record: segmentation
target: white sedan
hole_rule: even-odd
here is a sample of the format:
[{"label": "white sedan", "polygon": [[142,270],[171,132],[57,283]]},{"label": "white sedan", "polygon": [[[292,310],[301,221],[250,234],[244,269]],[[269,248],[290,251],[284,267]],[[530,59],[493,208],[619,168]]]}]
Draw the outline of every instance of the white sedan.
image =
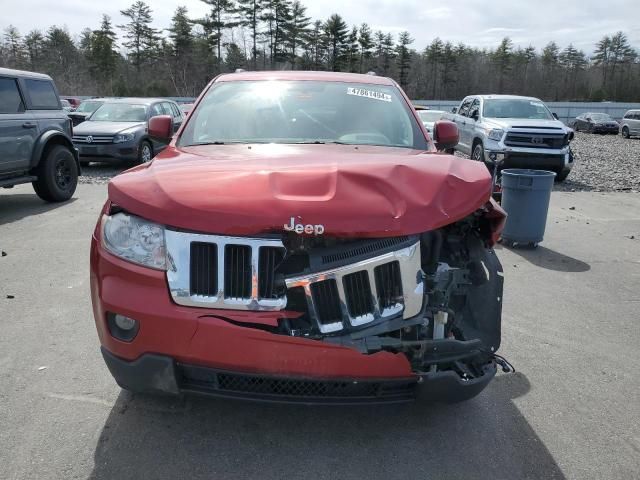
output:
[{"label": "white sedan", "polygon": [[433,127],[435,122],[441,119],[446,112],[438,110],[418,110],[417,112],[421,120],[428,132],[430,136],[433,136]]}]

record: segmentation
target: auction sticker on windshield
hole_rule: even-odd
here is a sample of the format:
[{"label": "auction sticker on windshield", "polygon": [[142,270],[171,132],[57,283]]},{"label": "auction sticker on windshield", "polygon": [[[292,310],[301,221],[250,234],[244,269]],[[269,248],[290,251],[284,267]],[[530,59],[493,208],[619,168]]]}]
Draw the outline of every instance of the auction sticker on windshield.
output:
[{"label": "auction sticker on windshield", "polygon": [[353,95],[363,97],[370,98],[387,102],[393,101],[391,95],[381,92],[374,91],[361,88],[347,87],[347,95]]}]

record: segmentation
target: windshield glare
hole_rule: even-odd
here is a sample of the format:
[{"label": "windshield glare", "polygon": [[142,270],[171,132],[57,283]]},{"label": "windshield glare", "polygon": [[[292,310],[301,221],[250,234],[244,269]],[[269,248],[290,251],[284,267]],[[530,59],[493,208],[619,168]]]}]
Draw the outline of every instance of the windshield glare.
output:
[{"label": "windshield glare", "polygon": [[611,121],[612,119],[608,114],[596,113],[588,115],[594,120],[597,121]]},{"label": "windshield glare", "polygon": [[335,143],[392,146],[424,149],[428,148],[426,141],[399,90],[393,86],[317,81],[237,81],[217,83],[209,90],[195,111],[191,113],[189,121],[177,145],[184,146],[212,143]]},{"label": "windshield glare", "polygon": [[509,118],[526,119],[553,120],[554,118],[551,113],[541,101],[532,99],[488,99],[484,101],[483,112],[483,116],[489,118]]},{"label": "windshield glare", "polygon": [[140,104],[112,103],[105,103],[94,112],[90,119],[92,121],[134,122],[141,122],[146,121],[147,115],[147,106]]},{"label": "windshield glare", "polygon": [[78,107],[76,111],[76,112],[83,113],[89,113],[93,112],[102,105],[102,102],[82,102]]},{"label": "windshield glare", "polygon": [[420,110],[422,111],[418,111],[418,113],[422,121],[432,123],[441,119],[444,112],[440,111],[436,111]]}]

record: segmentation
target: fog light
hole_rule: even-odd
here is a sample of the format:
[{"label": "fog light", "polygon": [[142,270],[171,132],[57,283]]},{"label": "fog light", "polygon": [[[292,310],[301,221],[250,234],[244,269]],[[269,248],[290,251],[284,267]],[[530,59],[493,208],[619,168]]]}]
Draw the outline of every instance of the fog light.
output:
[{"label": "fog light", "polygon": [[490,154],[489,152],[489,159],[493,161],[496,161],[497,157],[497,154],[495,152],[491,152]]},{"label": "fog light", "polygon": [[137,335],[139,328],[139,322],[136,320],[126,316],[109,312],[107,315],[107,321],[110,333],[116,339],[127,342],[131,342]]},{"label": "fog light", "polygon": [[132,330],[135,326],[137,322],[135,320],[128,317],[122,315],[116,314],[114,317],[115,323],[118,327],[125,331]]}]

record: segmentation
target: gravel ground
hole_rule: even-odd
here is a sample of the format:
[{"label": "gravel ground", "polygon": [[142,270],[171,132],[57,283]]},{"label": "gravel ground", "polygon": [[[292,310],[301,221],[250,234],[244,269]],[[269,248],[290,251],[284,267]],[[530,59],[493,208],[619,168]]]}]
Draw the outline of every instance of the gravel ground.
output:
[{"label": "gravel ground", "polygon": [[[572,145],[575,157],[575,165],[567,180],[560,184],[556,184],[555,189],[561,191],[600,191],[604,192],[619,191],[627,191],[636,192],[640,191],[640,138],[625,139],[618,135],[608,135],[577,133]],[[106,164],[92,163],[89,167],[84,167],[80,182],[86,184],[98,184],[107,183],[111,177],[130,167],[129,163]]]},{"label": "gravel ground", "polygon": [[577,133],[572,145],[575,158],[575,165],[567,180],[561,184],[556,184],[556,190],[571,191],[640,191],[640,138],[625,139],[619,135],[605,135],[597,134]]}]

